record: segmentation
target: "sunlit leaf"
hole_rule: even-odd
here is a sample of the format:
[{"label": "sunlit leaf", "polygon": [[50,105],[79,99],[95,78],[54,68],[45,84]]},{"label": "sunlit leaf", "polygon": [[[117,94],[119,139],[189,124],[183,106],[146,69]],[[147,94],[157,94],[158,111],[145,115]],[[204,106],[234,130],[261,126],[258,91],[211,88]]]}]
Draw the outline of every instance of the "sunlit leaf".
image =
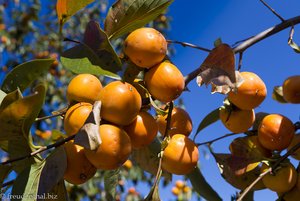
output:
[{"label": "sunlit leaf", "polygon": [[1,104],[5,96],[7,95],[4,91],[0,90],[0,104]]},{"label": "sunlit leaf", "polygon": [[18,140],[22,136],[27,137],[29,133],[29,130],[36,117],[37,117],[44,102],[45,95],[46,91],[44,85],[40,85],[35,88],[35,92],[31,95],[17,100],[13,102],[3,109],[0,114],[0,140],[8,140],[13,139]]},{"label": "sunlit leaf", "polygon": [[291,39],[288,41],[288,44],[291,45],[289,46],[293,48],[293,49],[296,53],[300,53],[300,46],[297,44]]},{"label": "sunlit leaf", "polygon": [[102,68],[106,61],[107,63],[113,62],[109,59],[111,58],[100,58],[87,46],[83,44],[80,44],[63,52],[62,56],[61,57],[61,61],[64,67],[76,74],[84,73],[88,73],[100,76],[100,75],[109,77],[117,79],[121,79],[118,75],[106,70]]},{"label": "sunlit leaf", "polygon": [[11,92],[17,89],[18,88],[22,91],[28,87],[33,81],[40,77],[43,73],[47,72],[54,60],[55,59],[37,59],[27,62],[26,62],[17,66],[11,71],[7,74],[3,82],[1,89],[5,92]]},{"label": "sunlit leaf", "polygon": [[197,129],[196,134],[195,133],[194,139],[196,138],[200,131],[212,124],[219,120],[219,108],[216,109],[212,111],[204,117],[204,118],[200,123]]},{"label": "sunlit leaf", "polygon": [[0,113],[9,105],[14,102],[22,98],[23,97],[22,94],[19,89],[16,90],[7,94],[2,101],[0,105]]},{"label": "sunlit leaf", "polygon": [[144,26],[165,11],[165,10],[174,0],[117,0],[112,6],[109,10],[105,20],[105,31],[110,39],[115,38],[134,30],[135,29]]},{"label": "sunlit leaf", "polygon": [[104,176],[104,181],[106,196],[106,200],[109,201],[115,201],[116,192],[116,188],[118,184],[119,178],[119,176],[120,170],[118,169],[115,170],[105,171]]},{"label": "sunlit leaf", "polygon": [[94,1],[95,0],[57,0],[56,8],[57,14],[60,24],[64,24],[69,18],[75,14],[75,13]]},{"label": "sunlit leaf", "polygon": [[155,185],[151,190],[147,196],[143,201],[161,201],[159,193],[159,190],[158,185]]},{"label": "sunlit leaf", "polygon": [[23,195],[23,197],[32,200],[39,196],[46,195],[60,182],[63,176],[64,172],[66,168],[66,156],[63,146],[55,150],[51,155],[44,160],[40,162],[33,164],[20,173],[14,183],[12,191],[12,195]]},{"label": "sunlit leaf", "polygon": [[229,45],[225,44],[220,44],[212,50],[201,65],[201,71],[197,78],[197,84],[200,86],[204,84],[207,85],[212,84],[212,93],[219,92],[217,93],[227,94],[229,91],[234,90],[241,84],[243,80],[238,71],[235,71],[235,56],[233,51]]},{"label": "sunlit leaf", "polygon": [[200,170],[199,167],[197,167],[190,173],[187,176],[189,179],[193,187],[193,188],[199,195],[207,200],[221,201],[222,200],[220,196],[217,193],[209,184],[205,179]]},{"label": "sunlit leaf", "polygon": [[278,102],[281,103],[287,103],[285,99],[284,100],[283,95],[282,86],[275,86],[273,89],[272,98]]},{"label": "sunlit leaf", "polygon": [[[213,154],[219,168],[221,174],[226,181],[236,188],[243,190],[244,189],[252,183],[260,174],[260,169],[257,163],[249,163],[248,164],[247,159],[236,157],[230,154]],[[264,189],[265,187],[262,181],[261,180],[251,189],[256,190]],[[249,168],[248,170],[246,169]]]},{"label": "sunlit leaf", "polygon": [[[156,175],[158,168],[159,162],[158,153],[159,155],[161,149],[159,140],[156,138],[149,146],[142,148],[141,148],[137,150],[133,150],[132,156],[134,160],[143,170],[148,172],[154,175]],[[172,177],[171,173],[163,172],[163,174],[162,174],[165,178],[170,180]]]},{"label": "sunlit leaf", "polygon": [[95,21],[90,21],[87,26],[85,31],[84,36],[83,42],[94,51],[99,58],[106,62],[102,62],[101,67],[104,69],[115,73],[121,70],[122,65],[121,61],[118,56],[111,44],[105,32],[101,29],[99,24]]}]

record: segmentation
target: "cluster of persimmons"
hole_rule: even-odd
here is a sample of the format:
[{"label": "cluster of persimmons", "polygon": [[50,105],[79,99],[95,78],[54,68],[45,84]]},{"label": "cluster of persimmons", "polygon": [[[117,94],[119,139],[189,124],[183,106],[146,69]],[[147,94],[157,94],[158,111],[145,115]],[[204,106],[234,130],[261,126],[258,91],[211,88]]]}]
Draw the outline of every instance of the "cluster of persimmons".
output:
[{"label": "cluster of persimmons", "polygon": [[129,61],[133,63],[144,72],[140,81],[135,80],[131,82],[125,79],[112,81],[104,86],[96,76],[89,74],[79,74],[72,79],[69,84],[66,92],[67,98],[70,104],[64,116],[64,130],[68,136],[76,135],[83,126],[91,112],[96,101],[101,101],[101,113],[100,111],[101,122],[99,128],[101,143],[98,149],[94,151],[84,148],[70,141],[65,144],[65,148],[67,155],[67,169],[64,176],[65,180],[74,184],[81,184],[93,177],[97,169],[106,170],[111,170],[116,169],[123,165],[128,159],[133,149],[137,150],[145,147],[151,143],[160,132],[162,138],[167,134],[169,140],[164,150],[162,158],[162,169],[170,173],[182,175],[191,172],[197,164],[198,158],[198,149],[192,140],[188,137],[192,130],[192,122],[190,116],[184,109],[175,106],[172,111],[170,121],[170,126],[166,126],[168,113],[168,108],[162,108],[166,112],[152,115],[148,109],[152,107],[143,107],[143,103],[142,99],[148,95],[165,105],[179,97],[184,89],[185,85],[183,76],[179,69],[170,62],[164,60],[167,52],[167,44],[166,40],[162,34],[153,28],[140,28],[129,34],[124,43],[124,52]]},{"label": "cluster of persimmons", "polygon": [[[224,104],[219,111],[219,116],[224,126],[230,131],[234,133],[241,133],[246,132],[253,126],[253,136],[248,137],[248,143],[260,153],[265,160],[261,167],[261,173],[267,171],[272,165],[272,156],[280,154],[281,151],[285,150],[289,150],[298,143],[300,142],[300,135],[296,133],[296,128],[292,121],[287,117],[280,114],[274,114],[260,113],[256,120],[254,109],[260,105],[266,97],[267,91],[266,86],[261,78],[257,75],[251,72],[240,72],[243,79],[242,84],[238,87],[236,92],[232,91],[229,93]],[[299,199],[300,191],[300,177],[292,163],[287,160],[282,163],[280,168],[266,175],[262,179],[263,185],[267,188],[278,193],[280,195],[284,194],[284,200],[295,200]],[[288,103],[300,103],[299,92],[300,80],[300,76],[291,76],[284,81],[282,87],[282,93],[284,100]],[[235,150],[232,145],[236,142],[233,142],[230,147],[231,154],[238,156],[245,154],[240,152],[243,150]],[[291,156],[299,160],[299,151],[297,151]]]}]

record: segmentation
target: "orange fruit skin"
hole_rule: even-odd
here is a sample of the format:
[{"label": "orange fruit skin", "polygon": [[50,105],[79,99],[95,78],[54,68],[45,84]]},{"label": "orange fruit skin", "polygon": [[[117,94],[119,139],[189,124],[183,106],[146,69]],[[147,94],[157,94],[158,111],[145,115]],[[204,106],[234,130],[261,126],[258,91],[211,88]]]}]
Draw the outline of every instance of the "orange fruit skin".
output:
[{"label": "orange fruit skin", "polygon": [[162,168],[168,172],[173,174],[182,175],[190,173],[195,167],[196,167],[199,156],[198,149],[194,142],[184,135],[182,134],[176,134],[171,137],[171,139],[166,148],[165,148],[162,160]]},{"label": "orange fruit skin", "polygon": [[144,80],[147,88],[151,95],[156,99],[163,102],[169,102],[174,100],[179,97],[184,89],[185,85],[184,78],[182,74],[178,68],[174,65],[168,62],[163,62],[153,67],[147,72],[145,74]]},{"label": "orange fruit skin", "polygon": [[258,139],[262,146],[268,149],[273,151],[275,150],[280,151],[287,148],[290,144],[295,134],[295,128],[292,121],[286,117],[282,115],[278,114],[271,114],[264,117],[259,126],[258,131]]},{"label": "orange fruit skin", "polygon": [[175,183],[175,186],[179,189],[183,189],[185,186],[185,182],[181,180],[177,180]]},{"label": "orange fruit skin", "polygon": [[292,76],[287,78],[284,82],[282,86],[283,93],[283,97],[287,102],[296,104],[300,103],[300,75],[295,75],[297,76]]},{"label": "orange fruit skin", "polygon": [[[292,141],[288,147],[288,151],[289,150],[293,147],[299,143],[300,143],[300,134],[296,134],[293,138]],[[298,160],[300,160],[300,149],[298,149],[292,154],[291,155],[292,157]]]},{"label": "orange fruit skin", "polygon": [[84,124],[92,110],[92,104],[83,102],[79,102],[81,103],[78,103],[69,108],[66,113],[64,119],[64,129],[66,133],[68,136],[75,135],[80,129]]},{"label": "orange fruit skin", "polygon": [[80,146],[73,143],[73,141],[68,141],[64,146],[66,152],[67,158],[67,168],[64,175],[64,179],[70,183],[78,185],[84,183],[95,175],[97,169],[89,162],[84,153],[83,147]]},{"label": "orange fruit skin", "polygon": [[238,109],[236,110],[232,110],[230,113],[229,111],[225,109],[221,109],[219,113],[219,116],[224,126],[230,131],[234,133],[242,133],[247,131],[253,124],[255,120],[255,114],[253,109],[249,110],[242,110]]},{"label": "orange fruit skin", "polygon": [[133,165],[131,161],[131,160],[128,159],[128,161],[127,159],[123,165],[123,167],[128,168],[126,169],[131,169]]},{"label": "orange fruit skin", "polygon": [[89,74],[80,74],[76,76],[70,81],[70,82],[67,88],[67,92],[66,93],[67,99],[70,103],[75,102],[87,102],[92,104],[96,101],[100,100],[100,92],[102,88],[102,85],[100,81],[96,76]]},{"label": "orange fruit skin", "polygon": [[129,34],[124,43],[124,52],[130,59],[133,63],[140,67],[146,68],[150,68],[159,63],[163,60],[167,52],[167,44],[166,40],[162,34],[158,31],[152,28],[143,27],[145,28],[140,28],[136,30]]},{"label": "orange fruit skin", "polygon": [[112,170],[117,168],[121,166],[128,158],[131,153],[132,148],[130,139],[126,132],[122,129],[114,125],[106,124],[101,124],[99,128],[100,135],[102,142],[99,148],[95,151],[87,150],[89,149],[84,149],[84,152],[87,158],[97,169],[108,170]]},{"label": "orange fruit skin", "polygon": [[238,87],[237,92],[232,92],[232,91],[228,93],[228,98],[230,102],[231,102],[239,108],[245,110],[249,110],[253,109],[257,107],[262,103],[265,98],[267,94],[267,89],[265,84],[257,74],[250,72],[242,72],[240,73],[244,80],[244,82]]},{"label": "orange fruit skin", "polygon": [[141,108],[142,104],[141,96],[134,87],[130,84],[125,82],[117,81],[113,81],[107,85],[101,90],[100,95],[100,100],[102,101],[101,110],[101,117],[106,120],[115,124],[125,126],[123,125],[128,125],[135,120]]},{"label": "orange fruit skin", "polygon": [[175,186],[176,187],[171,188],[173,189],[171,190],[173,195],[178,196],[180,194],[181,190]]},{"label": "orange fruit skin", "polygon": [[[183,134],[187,136],[189,136],[192,131],[193,127],[192,121],[189,114],[183,109],[179,107],[174,107],[172,111],[170,126],[171,130],[169,130],[169,135],[171,136],[175,134]],[[159,132],[163,135],[165,135],[167,114],[163,116],[162,115],[158,115],[156,122],[157,122],[159,130]]]},{"label": "orange fruit skin", "polygon": [[136,118],[132,123],[127,126],[124,126],[123,128],[129,136],[131,140],[132,147],[136,149],[138,149],[144,147],[148,145],[153,141],[156,136],[158,132],[158,127],[154,118],[148,112],[144,111],[140,111]]},{"label": "orange fruit skin", "polygon": [[[265,186],[269,189],[278,193],[283,193],[287,192],[293,188],[296,185],[297,181],[297,172],[293,165],[289,163],[282,167],[273,175],[269,173],[262,178],[262,180]],[[269,167],[265,164],[263,164],[261,168],[261,173],[266,172]]]}]

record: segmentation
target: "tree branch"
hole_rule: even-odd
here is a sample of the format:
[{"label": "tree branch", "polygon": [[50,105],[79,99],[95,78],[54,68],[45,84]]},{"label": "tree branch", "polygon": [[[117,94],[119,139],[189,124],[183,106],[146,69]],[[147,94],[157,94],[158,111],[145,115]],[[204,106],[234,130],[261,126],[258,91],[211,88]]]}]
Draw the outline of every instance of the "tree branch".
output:
[{"label": "tree branch", "polygon": [[168,43],[179,44],[183,46],[184,47],[189,47],[201,50],[206,52],[210,52],[212,50],[202,47],[189,43],[179,41],[173,40],[167,40]]},{"label": "tree branch", "polygon": [[231,137],[229,136],[239,135],[243,133],[229,133],[227,134],[226,134],[222,136],[209,141],[204,142],[195,144],[198,146],[198,147],[204,145],[210,145],[215,142],[224,138]]},{"label": "tree branch", "polygon": [[8,164],[21,160],[28,158],[29,158],[38,154],[42,152],[50,149],[55,148],[62,145],[67,142],[75,138],[75,135],[73,135],[58,141],[54,143],[47,146],[40,147],[40,148],[33,152],[27,155],[19,157],[5,161],[1,163],[0,164],[0,165],[4,165]]},{"label": "tree branch", "polygon": [[282,17],[271,7],[263,0],[260,0],[260,2],[261,2],[275,15],[283,22],[286,20]]}]

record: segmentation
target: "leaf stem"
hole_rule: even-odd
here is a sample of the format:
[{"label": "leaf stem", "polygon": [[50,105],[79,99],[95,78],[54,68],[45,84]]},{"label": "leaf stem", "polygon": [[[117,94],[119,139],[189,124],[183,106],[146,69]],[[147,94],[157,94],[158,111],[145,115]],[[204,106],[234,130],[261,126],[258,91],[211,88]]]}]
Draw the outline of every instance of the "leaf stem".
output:
[{"label": "leaf stem", "polygon": [[40,147],[40,148],[33,152],[31,152],[31,153],[24,156],[19,157],[5,161],[1,163],[0,164],[1,165],[5,165],[21,160],[28,158],[29,158],[38,154],[47,150],[58,147],[71,140],[75,138],[75,135],[73,135],[58,141],[52,144],[45,146]]}]

